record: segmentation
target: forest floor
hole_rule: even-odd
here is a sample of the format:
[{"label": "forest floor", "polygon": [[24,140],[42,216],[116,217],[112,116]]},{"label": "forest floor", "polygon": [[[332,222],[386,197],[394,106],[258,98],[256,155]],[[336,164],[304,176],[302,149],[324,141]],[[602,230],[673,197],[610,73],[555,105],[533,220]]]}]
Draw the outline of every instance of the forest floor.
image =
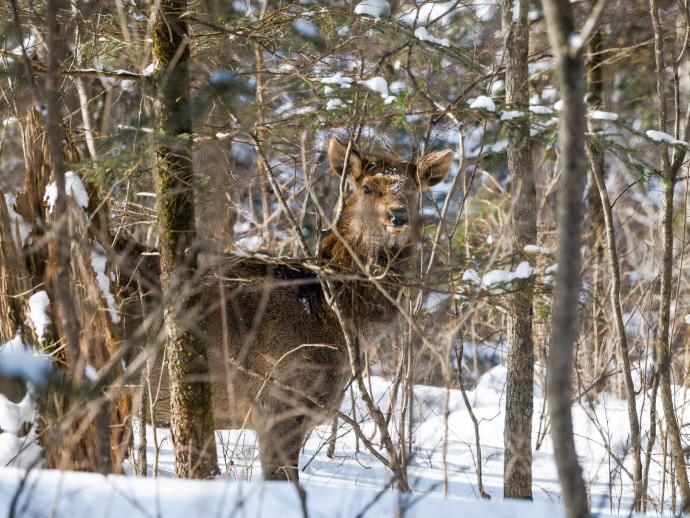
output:
[{"label": "forest floor", "polygon": [[[437,387],[415,386],[412,453],[409,458],[408,471],[411,495],[388,490],[390,474],[356,439],[349,427],[340,426],[333,460],[326,455],[330,424],[319,426],[308,439],[300,459],[301,481],[306,493],[307,512],[310,517],[391,516],[426,517],[440,516],[549,517],[564,516],[550,435],[538,440],[548,422],[540,388],[535,386],[533,433],[533,502],[503,500],[503,434],[505,367],[498,366],[481,376],[476,388],[467,393],[479,423],[484,489],[493,499],[480,500],[477,489],[476,451],[473,425],[459,390],[450,390],[446,459],[444,464],[443,447],[446,435],[443,414],[445,390]],[[147,427],[149,478],[33,470],[26,478],[12,516],[8,511],[26,472],[12,468],[0,469],[0,515],[20,517],[156,517],[175,518],[199,516],[286,517],[303,516],[296,487],[283,483],[263,484],[254,432],[224,431],[217,433],[219,466],[225,474],[215,481],[186,481],[172,479],[174,461],[167,429],[156,430],[159,444],[158,478],[151,478],[154,463],[153,428]],[[607,393],[599,393],[591,404],[579,400],[573,407],[576,442],[590,496],[592,512],[599,516],[629,514],[632,501],[632,484],[626,471],[630,471],[628,420],[626,402]],[[662,478],[662,446],[657,439],[650,472],[650,514],[659,514],[662,497],[666,514],[672,513],[669,477]],[[390,381],[373,377],[370,384],[382,410],[389,406]],[[356,415],[368,437],[374,435],[374,427],[357,397]],[[641,415],[648,414],[649,399],[640,394],[637,405],[647,404]],[[352,414],[352,401],[346,397],[341,410]],[[444,467],[447,474],[447,489],[444,497]],[[128,459],[124,468],[131,473],[133,467]],[[228,461],[234,447],[233,464]],[[643,431],[649,430],[644,418]]]}]

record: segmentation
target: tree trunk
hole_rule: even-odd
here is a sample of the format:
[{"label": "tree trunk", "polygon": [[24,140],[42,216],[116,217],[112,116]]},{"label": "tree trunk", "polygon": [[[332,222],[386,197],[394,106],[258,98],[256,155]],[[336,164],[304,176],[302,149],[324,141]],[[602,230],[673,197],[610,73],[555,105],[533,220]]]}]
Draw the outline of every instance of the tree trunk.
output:
[{"label": "tree trunk", "polygon": [[187,10],[187,0],[162,0],[155,16],[153,35],[154,79],[157,90],[154,106],[156,131],[160,139],[156,144],[157,166],[155,175],[162,292],[164,299],[164,322],[167,338],[171,392],[171,434],[175,457],[175,471],[177,477],[208,478],[218,474],[214,428],[211,405],[211,388],[206,343],[192,332],[196,311],[195,283],[196,255],[193,249],[196,236],[192,159],[190,151],[191,118],[189,113],[188,32],[187,24],[181,17]]},{"label": "tree trunk", "polygon": [[[685,514],[690,508],[690,490],[679,426],[676,417],[671,386],[671,371],[670,308],[673,291],[672,273],[673,269],[673,201],[678,169],[684,158],[684,151],[677,151],[672,164],[666,147],[662,147],[661,151],[663,175],[665,179],[662,206],[662,253],[659,319],[659,333],[656,348],[656,357],[661,399],[671,447],[671,453],[675,466],[681,497],[681,512]],[[651,12],[655,38],[655,55],[657,71],[657,91],[659,106],[659,131],[666,132],[667,116],[664,57],[663,52],[663,31],[660,20],[657,0],[651,0]]]},{"label": "tree trunk", "polygon": [[[524,279],[511,296],[509,316],[510,320],[506,394],[506,410],[504,434],[505,451],[504,462],[504,497],[532,499],[532,458],[531,441],[533,406],[533,386],[534,364],[532,326],[533,308],[533,280]],[[512,260],[514,268],[524,257],[524,246],[536,243],[536,191],[531,161],[530,128],[528,119],[520,118],[507,127],[508,145],[508,165],[511,181],[511,234]],[[529,89],[527,60],[529,48],[528,2],[519,2],[517,20],[513,13],[515,0],[504,0],[502,19],[505,45],[506,81],[506,102],[514,108],[526,110],[528,106]]]},{"label": "tree trunk", "polygon": [[551,46],[557,59],[562,99],[564,104],[560,122],[559,142],[562,153],[562,176],[560,181],[558,207],[558,267],[553,307],[551,336],[547,375],[548,399],[555,456],[567,517],[589,517],[587,495],[574,444],[571,409],[572,395],[573,345],[577,337],[581,258],[580,248],[581,244],[582,203],[586,176],[585,145],[585,110],[583,99],[585,92],[585,79],[582,49],[574,46],[577,41],[572,10],[569,0],[543,0]]}]

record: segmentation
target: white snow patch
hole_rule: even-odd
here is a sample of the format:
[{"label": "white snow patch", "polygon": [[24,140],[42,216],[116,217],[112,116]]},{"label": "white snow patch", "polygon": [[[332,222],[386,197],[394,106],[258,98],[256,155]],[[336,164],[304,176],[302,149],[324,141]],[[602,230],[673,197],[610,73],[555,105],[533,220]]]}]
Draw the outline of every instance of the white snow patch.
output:
[{"label": "white snow patch", "polygon": [[618,119],[618,115],[614,113],[596,110],[589,110],[588,115],[590,118],[600,120],[615,121]]},{"label": "white snow patch", "polygon": [[351,86],[353,82],[353,79],[347,76],[344,76],[342,72],[338,72],[332,76],[328,77],[321,78],[320,82],[324,84],[335,84],[343,88],[347,88]]},{"label": "white snow patch", "polygon": [[549,114],[553,113],[553,109],[545,106],[537,105],[530,105],[529,110],[533,113],[543,115]]},{"label": "white snow patch", "polygon": [[490,112],[495,112],[496,108],[494,101],[489,97],[480,95],[468,106],[472,109],[477,109],[481,108],[485,109]]},{"label": "white snow patch", "polygon": [[19,378],[37,385],[42,385],[47,379],[51,366],[50,361],[46,357],[41,355],[26,347],[19,335],[11,340],[0,346],[0,375],[12,378]]},{"label": "white snow patch", "polygon": [[5,201],[8,211],[11,227],[11,232],[17,248],[20,249],[30,240],[30,235],[32,228],[31,224],[26,223],[21,215],[14,211],[15,196],[10,194],[5,194]]},{"label": "white snow patch", "polygon": [[448,38],[438,38],[430,35],[425,27],[418,27],[414,32],[414,36],[421,41],[425,41],[437,44],[441,46],[448,47],[450,46],[450,42]]},{"label": "white snow patch", "polygon": [[388,85],[387,81],[383,77],[379,76],[375,76],[367,80],[360,80],[358,84],[362,84],[371,90],[372,90],[381,94],[381,96],[385,98],[389,96]]},{"label": "white snow patch", "polygon": [[385,0],[365,0],[356,5],[354,12],[355,14],[371,16],[375,18],[379,18],[390,14],[390,4]]},{"label": "white snow patch", "polygon": [[103,247],[98,243],[95,242],[90,254],[92,267],[96,275],[96,281],[107,304],[110,315],[111,322],[116,324],[120,322],[121,318],[117,311],[117,306],[114,297],[110,291],[110,278],[106,275],[107,253]]},{"label": "white snow patch", "polygon": [[563,100],[559,100],[554,103],[553,108],[557,111],[562,111],[563,109],[563,104],[564,104]]},{"label": "white snow patch", "polygon": [[[65,191],[68,196],[73,196],[78,206],[84,209],[88,206],[89,201],[87,192],[84,185],[79,177],[73,171],[67,171],[65,174]],[[57,182],[51,182],[46,188],[44,198],[49,208],[49,213],[52,213],[58,196],[57,187]]]},{"label": "white snow patch", "polygon": [[142,70],[142,75],[147,77],[152,75],[154,71],[154,66],[152,62],[151,64],[146,67],[146,68]]},{"label": "white snow patch", "polygon": [[469,269],[464,272],[462,277],[462,281],[469,282],[474,283],[472,284],[478,285],[481,283],[481,279],[479,277],[477,273],[474,269]]},{"label": "white snow patch", "polygon": [[502,112],[500,119],[502,121],[506,121],[515,119],[521,117],[525,115],[525,113],[515,110],[511,110],[513,111],[506,111]]},{"label": "white snow patch", "polygon": [[29,298],[28,302],[30,310],[30,316],[37,338],[40,343],[44,342],[48,326],[51,324],[51,319],[48,312],[48,308],[50,304],[50,300],[48,294],[44,289],[35,293]]},{"label": "white snow patch", "polygon": [[670,144],[687,146],[687,143],[676,139],[670,135],[666,133],[660,131],[654,130],[647,130],[646,135],[651,139],[657,142]]},{"label": "white snow patch", "polygon": [[342,105],[343,105],[343,102],[339,99],[329,99],[326,105],[326,110],[333,110],[337,108]]},{"label": "white snow patch", "polygon": [[297,33],[306,38],[313,39],[317,37],[319,32],[318,26],[312,22],[304,19],[299,19],[294,22],[293,27]]}]

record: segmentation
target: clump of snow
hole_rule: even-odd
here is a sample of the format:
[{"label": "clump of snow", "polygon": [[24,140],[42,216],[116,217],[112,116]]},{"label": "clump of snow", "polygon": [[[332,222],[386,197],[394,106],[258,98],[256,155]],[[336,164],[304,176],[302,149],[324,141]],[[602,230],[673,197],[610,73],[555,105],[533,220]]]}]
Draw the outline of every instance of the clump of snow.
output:
[{"label": "clump of snow", "polygon": [[491,98],[486,96],[480,95],[475,99],[471,102],[470,107],[472,109],[478,109],[483,108],[490,112],[496,112],[496,107],[494,102]]},{"label": "clump of snow", "polygon": [[685,323],[690,325],[690,314],[686,314],[688,315],[685,315],[684,319]]},{"label": "clump of snow", "polygon": [[333,110],[337,108],[342,105],[343,105],[343,102],[339,99],[331,99],[327,102],[326,106],[326,110]]},{"label": "clump of snow", "polygon": [[213,86],[220,87],[226,87],[232,85],[235,81],[235,75],[230,70],[226,69],[217,69],[212,72],[209,76],[209,81]]},{"label": "clump of snow", "polygon": [[511,110],[513,111],[506,111],[502,112],[500,119],[502,121],[506,121],[515,119],[521,117],[525,115],[525,113],[515,110]]},{"label": "clump of snow", "polygon": [[353,82],[353,79],[347,76],[344,76],[342,72],[336,72],[333,76],[321,78],[320,82],[324,84],[335,84],[343,88],[347,88],[351,86]]},{"label": "clump of snow", "polygon": [[477,273],[474,269],[468,269],[468,270],[464,272],[462,277],[462,281],[469,282],[474,283],[472,284],[478,285],[481,283],[481,279],[479,277]]},{"label": "clump of snow", "polygon": [[588,114],[590,118],[600,120],[615,121],[618,119],[618,115],[614,113],[596,110],[589,110]]},{"label": "clump of snow", "polygon": [[429,34],[425,27],[419,27],[414,31],[414,36],[421,41],[425,41],[437,44],[441,46],[447,47],[451,46],[448,38],[437,38]]},{"label": "clump of snow", "polygon": [[92,267],[96,275],[96,281],[108,306],[111,322],[116,324],[120,322],[121,318],[117,311],[117,306],[114,297],[110,291],[110,278],[106,275],[107,253],[99,243],[95,243],[90,254]]},{"label": "clump of snow", "polygon": [[492,245],[494,241],[494,236],[491,234],[489,234],[486,239],[486,243],[489,245]]},{"label": "clump of snow", "polygon": [[376,92],[380,93],[382,97],[386,98],[389,94],[387,81],[383,77],[379,76],[375,76],[367,80],[363,80],[359,81],[359,83]]},{"label": "clump of snow", "polygon": [[44,342],[48,326],[51,324],[51,319],[48,312],[48,308],[50,304],[48,293],[44,290],[41,290],[32,295],[29,299],[28,302],[30,310],[30,316],[37,338],[40,343]]},{"label": "clump of snow", "polygon": [[553,109],[545,106],[537,105],[530,105],[529,110],[533,113],[543,115],[549,114],[553,113]]},{"label": "clump of snow", "polygon": [[25,243],[30,239],[30,235],[32,228],[31,224],[26,223],[22,216],[14,211],[13,207],[15,202],[15,197],[10,194],[5,194],[5,201],[8,212],[11,225],[12,236],[18,249],[22,248]]},{"label": "clump of snow", "polygon": [[92,383],[98,380],[98,375],[96,370],[92,365],[88,364],[87,364],[84,369],[84,374],[88,380],[89,379]]},{"label": "clump of snow", "polygon": [[541,247],[534,245],[525,245],[524,250],[527,253],[532,253],[551,254],[551,249],[547,247]]},{"label": "clump of snow", "polygon": [[146,68],[142,70],[142,75],[147,77],[152,75],[154,71],[154,66],[152,62],[151,64],[146,67]]},{"label": "clump of snow", "polygon": [[[89,201],[87,192],[84,185],[79,177],[73,171],[67,171],[65,174],[65,191],[68,196],[73,196],[78,206],[84,209],[88,206]],[[52,213],[58,196],[57,189],[57,182],[51,182],[46,188],[44,197],[49,209],[49,213]]]},{"label": "clump of snow", "polygon": [[646,134],[648,137],[656,142],[687,146],[687,143],[676,139],[670,135],[666,133],[660,131],[654,130],[647,130]]},{"label": "clump of snow", "polygon": [[568,38],[568,42],[569,46],[575,49],[579,49],[582,47],[583,43],[582,38],[576,33],[571,33]]},{"label": "clump of snow", "polygon": [[319,32],[318,26],[312,22],[304,19],[299,19],[294,22],[293,27],[297,33],[306,38],[313,39],[317,37]]},{"label": "clump of snow", "polygon": [[514,272],[503,270],[492,270],[483,275],[480,286],[494,294],[498,294],[503,292],[503,287],[515,280],[522,279],[526,279],[535,275],[537,272],[536,268],[532,267],[528,261],[524,261],[519,264]]},{"label": "clump of snow", "polygon": [[45,383],[49,375],[51,368],[50,361],[45,357],[27,348],[20,337],[18,335],[10,341],[0,346],[0,374],[9,378],[18,378],[32,383],[37,386]]},{"label": "clump of snow", "polygon": [[254,252],[260,249],[263,244],[263,238],[257,235],[255,236],[251,236],[243,237],[239,239],[235,242],[235,247],[237,247],[241,250],[247,251]]},{"label": "clump of snow", "polygon": [[390,92],[393,94],[398,95],[403,92],[409,90],[409,87],[405,82],[401,81],[393,81],[388,87]]},{"label": "clump of snow", "polygon": [[564,100],[559,100],[554,103],[553,108],[558,111],[562,111],[564,102],[562,101]]},{"label": "clump of snow", "polygon": [[230,133],[217,132],[215,136],[217,137],[215,138],[221,139],[226,138],[230,136]]},{"label": "clump of snow", "polygon": [[245,233],[251,230],[251,224],[248,220],[244,222],[236,222],[233,227],[233,231],[237,233]]},{"label": "clump of snow", "polygon": [[354,12],[355,14],[371,16],[375,18],[380,18],[390,14],[390,4],[385,0],[365,0],[356,5]]},{"label": "clump of snow", "polygon": [[491,146],[491,152],[495,153],[499,153],[507,149],[508,144],[507,140],[503,139],[496,142]]}]

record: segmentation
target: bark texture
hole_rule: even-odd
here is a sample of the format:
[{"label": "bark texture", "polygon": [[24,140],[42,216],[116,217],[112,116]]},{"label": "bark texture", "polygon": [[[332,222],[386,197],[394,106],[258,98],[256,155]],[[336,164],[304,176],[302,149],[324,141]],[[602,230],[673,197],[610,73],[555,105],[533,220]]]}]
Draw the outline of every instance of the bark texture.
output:
[{"label": "bark texture", "polygon": [[581,469],[577,459],[573,435],[571,408],[572,397],[573,346],[577,337],[578,321],[578,302],[581,280],[581,226],[583,214],[583,198],[586,176],[586,162],[584,153],[586,124],[583,98],[585,93],[585,74],[582,48],[576,48],[570,43],[577,41],[572,10],[569,0],[542,0],[552,48],[557,59],[562,97],[564,104],[560,122],[559,141],[562,154],[562,173],[559,190],[558,215],[558,268],[553,308],[551,337],[547,376],[549,412],[551,420],[555,456],[567,517],[589,517],[588,501]]},{"label": "bark texture", "polygon": [[[532,499],[532,458],[531,441],[533,406],[533,385],[534,365],[532,325],[533,311],[533,280],[526,279],[520,281],[511,297],[507,383],[506,388],[506,412],[504,434],[505,451],[504,462],[504,497]],[[508,146],[508,165],[511,181],[511,242],[513,267],[524,260],[524,245],[536,244],[536,191],[531,161],[529,121],[524,118],[520,118],[507,126]],[[529,89],[527,60],[529,49],[528,2],[516,0],[503,0],[502,24],[505,47],[506,87],[506,102],[514,109],[528,109]],[[514,1],[519,1],[517,20],[514,14]]]},{"label": "bark texture", "polygon": [[157,210],[162,289],[165,302],[164,316],[169,364],[171,403],[171,432],[175,457],[175,471],[177,477],[208,478],[218,474],[206,343],[192,332],[191,327],[196,317],[196,298],[194,286],[196,259],[193,248],[196,235],[192,161],[190,149],[191,118],[189,111],[189,51],[187,43],[187,24],[180,16],[187,12],[187,0],[162,0],[155,16],[153,35],[154,79],[157,90],[154,106],[156,130],[160,140],[156,144],[157,166],[155,175],[157,195]]},{"label": "bark texture", "polygon": [[[659,319],[659,332],[656,350],[657,371],[666,427],[670,442],[677,480],[681,496],[681,512],[685,514],[690,508],[690,484],[688,478],[679,427],[675,412],[671,387],[671,347],[670,330],[671,314],[670,309],[673,292],[673,211],[674,191],[678,170],[683,161],[685,151],[676,152],[672,164],[668,149],[661,148],[662,168],[665,179],[662,206],[662,253]],[[657,71],[657,93],[659,101],[659,130],[665,133],[667,124],[666,87],[663,42],[663,31],[659,15],[659,6],[657,0],[651,0],[651,11],[655,40],[655,56]]]}]

